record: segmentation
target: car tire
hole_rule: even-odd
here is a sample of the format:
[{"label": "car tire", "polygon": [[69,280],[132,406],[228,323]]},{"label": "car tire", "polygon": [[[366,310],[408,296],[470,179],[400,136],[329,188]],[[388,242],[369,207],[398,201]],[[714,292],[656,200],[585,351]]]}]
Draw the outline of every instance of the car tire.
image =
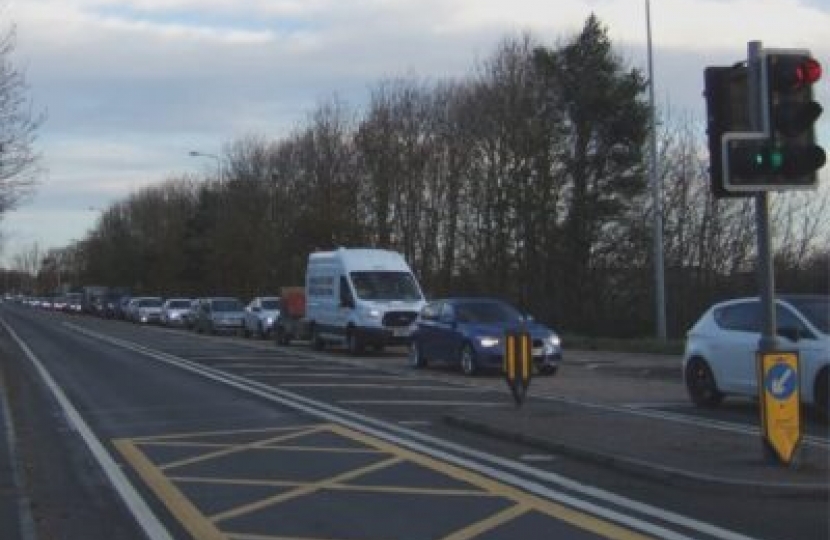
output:
[{"label": "car tire", "polygon": [[357,356],[363,354],[364,350],[364,347],[358,336],[356,331],[353,328],[347,331],[346,341],[347,339],[347,348],[349,353],[353,356]]},{"label": "car tire", "polygon": [[478,371],[478,366],[475,352],[471,344],[465,343],[460,350],[459,359],[459,363],[463,374],[467,376],[474,376]]},{"label": "car tire", "polygon": [[316,326],[312,328],[311,339],[311,345],[312,349],[316,351],[320,351],[324,350],[325,346],[325,342],[319,334]]},{"label": "car tire", "polygon": [[814,401],[815,407],[819,415],[826,421],[830,421],[830,368],[824,368],[819,374],[816,379],[814,390]]},{"label": "car tire", "polygon": [[684,378],[688,393],[691,400],[696,406],[710,408],[715,407],[720,404],[724,396],[718,389],[714,375],[708,363],[703,358],[692,358],[688,363],[685,371]]},{"label": "car tire", "polygon": [[556,374],[559,366],[551,365],[543,365],[538,367],[539,375],[546,376],[552,376]]},{"label": "car tire", "polygon": [[285,346],[290,345],[291,338],[287,331],[281,326],[277,326],[275,330],[276,336],[276,343],[279,345],[283,345]]},{"label": "car tire", "polygon": [[418,344],[417,340],[411,340],[409,347],[409,352],[408,357],[409,363],[412,368],[418,369],[427,367],[427,359],[423,356],[420,345]]}]

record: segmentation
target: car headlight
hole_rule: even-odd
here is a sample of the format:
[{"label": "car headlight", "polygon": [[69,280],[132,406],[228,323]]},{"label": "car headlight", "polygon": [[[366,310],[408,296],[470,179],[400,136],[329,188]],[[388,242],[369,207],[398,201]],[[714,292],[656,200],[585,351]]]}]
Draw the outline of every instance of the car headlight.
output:
[{"label": "car headlight", "polygon": [[488,348],[497,346],[500,342],[499,338],[491,337],[480,337],[479,342],[482,347]]},{"label": "car headlight", "polygon": [[378,319],[378,321],[381,317],[381,313],[380,310],[373,308],[371,308],[364,311],[365,318],[366,317],[370,319]]},{"label": "car headlight", "polygon": [[272,317],[266,317],[265,320],[266,325],[272,325],[274,322],[274,318]]},{"label": "car headlight", "polygon": [[561,340],[558,335],[553,334],[544,339],[544,348],[545,354],[550,355],[555,354],[561,350]]}]

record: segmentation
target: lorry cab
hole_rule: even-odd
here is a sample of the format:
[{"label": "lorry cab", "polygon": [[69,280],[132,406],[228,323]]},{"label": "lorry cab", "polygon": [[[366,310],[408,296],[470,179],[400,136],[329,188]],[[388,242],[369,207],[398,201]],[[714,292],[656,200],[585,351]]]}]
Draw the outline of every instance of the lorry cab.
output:
[{"label": "lorry cab", "polygon": [[345,344],[352,354],[359,354],[368,345],[379,351],[386,345],[407,344],[416,319],[425,302],[422,291],[409,266],[401,255],[392,251],[376,249],[340,249],[334,251],[313,253],[309,256],[306,277],[306,319],[310,325],[312,345],[319,349],[330,343]]}]

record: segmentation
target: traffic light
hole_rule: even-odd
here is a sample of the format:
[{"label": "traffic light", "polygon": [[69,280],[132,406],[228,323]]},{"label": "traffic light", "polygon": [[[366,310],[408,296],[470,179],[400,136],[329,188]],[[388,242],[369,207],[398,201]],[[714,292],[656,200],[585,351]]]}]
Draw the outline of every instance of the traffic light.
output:
[{"label": "traffic light", "polygon": [[725,184],[724,171],[723,148],[723,137],[728,132],[749,132],[747,69],[744,63],[729,67],[719,66],[709,66],[704,70],[705,87],[704,96],[706,100],[707,114],[707,130],[710,159],[709,168],[711,189],[716,198],[748,195],[748,193],[738,193],[727,191]]},{"label": "traffic light", "polygon": [[773,189],[808,188],[816,184],[817,172],[826,162],[825,150],[816,144],[814,125],[822,113],[822,106],[813,100],[813,86],[821,77],[821,64],[806,50],[767,50],[762,58],[762,99],[764,107],[765,130],[769,137],[769,144],[762,152],[769,156],[767,184]]}]

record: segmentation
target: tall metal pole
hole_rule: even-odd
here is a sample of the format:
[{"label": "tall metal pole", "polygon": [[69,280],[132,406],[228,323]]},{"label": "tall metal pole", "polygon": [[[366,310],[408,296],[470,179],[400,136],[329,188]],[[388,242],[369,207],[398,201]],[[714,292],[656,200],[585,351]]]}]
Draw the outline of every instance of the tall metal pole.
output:
[{"label": "tall metal pole", "polygon": [[[759,351],[764,352],[773,352],[777,350],[776,327],[776,320],[774,302],[774,271],[772,254],[769,209],[769,199],[767,191],[760,191],[755,196],[757,243],[757,255],[758,263],[757,274],[759,286],[759,294],[762,306],[761,335],[759,342]],[[749,93],[749,114],[750,128],[754,131],[764,131],[762,106],[765,101],[761,95],[761,81],[760,64],[763,50],[761,41],[753,41],[748,43],[747,50],[747,58]]]},{"label": "tall metal pole", "polygon": [[645,5],[646,9],[648,64],[650,122],[650,146],[649,175],[653,196],[654,217],[653,221],[654,247],[655,294],[656,308],[656,332],[658,340],[665,341],[667,337],[666,321],[664,267],[663,248],[663,238],[661,188],[658,178],[657,169],[657,150],[656,119],[654,91],[654,81],[651,28],[650,1],[646,0]]}]

